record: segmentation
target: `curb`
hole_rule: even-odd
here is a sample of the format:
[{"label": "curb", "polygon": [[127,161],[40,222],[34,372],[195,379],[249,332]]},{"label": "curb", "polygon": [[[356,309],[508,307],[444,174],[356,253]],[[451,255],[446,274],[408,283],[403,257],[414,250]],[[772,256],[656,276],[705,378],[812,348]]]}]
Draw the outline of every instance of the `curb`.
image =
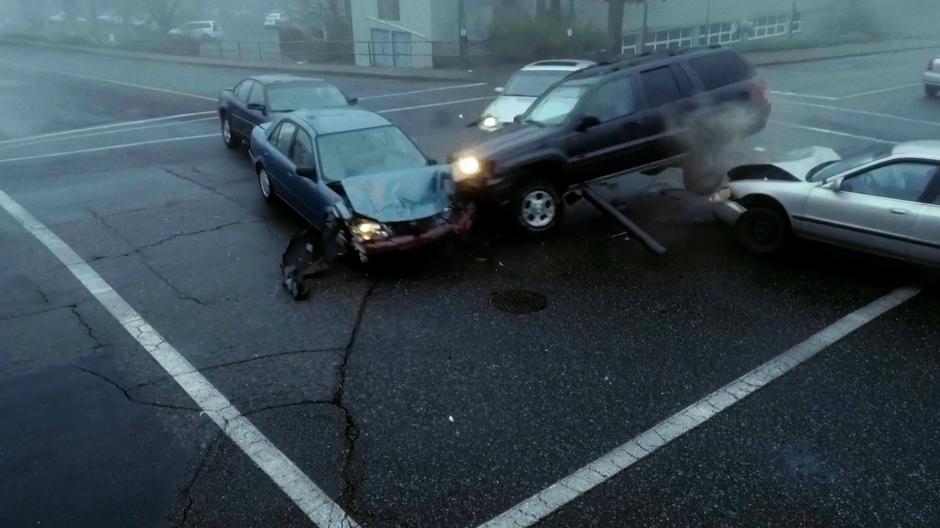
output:
[{"label": "curb", "polygon": [[107,56],[215,67],[249,69],[285,72],[299,72],[340,75],[344,76],[429,81],[454,81],[463,82],[477,80],[474,76],[467,72],[452,70],[418,69],[405,69],[318,64],[275,63],[204,58],[172,55],[167,54],[138,52],[83,46],[77,46],[37,41],[24,40],[0,36],[0,44],[58,49]]}]

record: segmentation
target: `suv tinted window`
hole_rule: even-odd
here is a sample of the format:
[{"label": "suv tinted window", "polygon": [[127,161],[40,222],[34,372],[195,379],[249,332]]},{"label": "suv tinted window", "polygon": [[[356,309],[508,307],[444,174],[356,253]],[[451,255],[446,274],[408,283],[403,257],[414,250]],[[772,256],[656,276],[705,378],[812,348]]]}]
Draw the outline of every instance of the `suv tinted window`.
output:
[{"label": "suv tinted window", "polygon": [[709,90],[751,78],[751,70],[744,61],[733,52],[722,52],[689,59],[689,65],[701,80],[705,89]]},{"label": "suv tinted window", "polygon": [[631,77],[623,77],[606,83],[597,89],[586,104],[584,110],[584,114],[597,117],[602,122],[606,122],[614,119],[632,114],[635,110],[635,106],[632,82]]},{"label": "suv tinted window", "polygon": [[669,67],[663,67],[641,73],[642,84],[646,97],[647,102],[650,108],[655,108],[674,101],[681,99],[681,94],[677,83]]}]

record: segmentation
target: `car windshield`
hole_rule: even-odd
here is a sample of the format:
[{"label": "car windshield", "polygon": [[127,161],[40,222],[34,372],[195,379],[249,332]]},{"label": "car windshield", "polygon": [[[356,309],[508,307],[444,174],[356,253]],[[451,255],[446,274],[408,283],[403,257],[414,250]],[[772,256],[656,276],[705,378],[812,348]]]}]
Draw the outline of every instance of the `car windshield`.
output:
[{"label": "car windshield", "polygon": [[823,182],[833,177],[881,158],[885,157],[890,154],[890,149],[872,150],[865,153],[840,160],[822,164],[813,169],[807,176],[807,180],[813,182]]},{"label": "car windshield", "polygon": [[537,101],[526,115],[525,121],[541,125],[557,125],[563,122],[576,106],[586,91],[595,83],[597,79],[580,79],[567,82],[557,86]]},{"label": "car windshield", "polygon": [[505,87],[504,95],[517,96],[537,97],[543,94],[546,90],[569,74],[571,72],[565,71],[521,71],[512,77]]},{"label": "car windshield", "polygon": [[268,95],[270,110],[276,112],[287,112],[302,109],[343,106],[349,105],[346,98],[336,87],[326,84],[289,84],[287,85],[276,85],[268,87]]},{"label": "car windshield", "polygon": [[317,141],[323,176],[326,181],[341,181],[350,177],[423,167],[427,165],[427,160],[421,152],[414,144],[398,127],[390,125],[375,128],[342,132],[319,136]]}]

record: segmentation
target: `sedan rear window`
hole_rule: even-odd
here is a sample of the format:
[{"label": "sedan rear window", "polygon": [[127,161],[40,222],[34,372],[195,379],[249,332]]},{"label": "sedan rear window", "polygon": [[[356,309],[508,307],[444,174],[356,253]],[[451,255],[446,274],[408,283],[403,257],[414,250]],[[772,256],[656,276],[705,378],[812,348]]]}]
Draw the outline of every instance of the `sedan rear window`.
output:
[{"label": "sedan rear window", "polygon": [[752,72],[749,66],[736,54],[732,52],[720,52],[690,59],[689,64],[702,82],[705,89],[709,90],[748,79],[752,77]]}]

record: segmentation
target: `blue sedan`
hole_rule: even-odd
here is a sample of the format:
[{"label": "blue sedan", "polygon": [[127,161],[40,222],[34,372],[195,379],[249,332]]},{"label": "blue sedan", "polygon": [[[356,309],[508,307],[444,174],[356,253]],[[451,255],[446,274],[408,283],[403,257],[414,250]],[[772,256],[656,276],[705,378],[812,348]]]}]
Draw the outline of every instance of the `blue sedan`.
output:
[{"label": "blue sedan", "polygon": [[379,115],[365,110],[350,108],[332,108],[294,112],[273,123],[267,123],[254,128],[250,140],[250,157],[256,172],[261,196],[270,203],[279,199],[286,203],[315,228],[322,228],[331,216],[339,220],[349,243],[363,261],[375,254],[421,246],[446,237],[467,232],[471,228],[473,208],[454,202],[455,188],[449,166],[438,165],[429,160],[403,131]]}]

